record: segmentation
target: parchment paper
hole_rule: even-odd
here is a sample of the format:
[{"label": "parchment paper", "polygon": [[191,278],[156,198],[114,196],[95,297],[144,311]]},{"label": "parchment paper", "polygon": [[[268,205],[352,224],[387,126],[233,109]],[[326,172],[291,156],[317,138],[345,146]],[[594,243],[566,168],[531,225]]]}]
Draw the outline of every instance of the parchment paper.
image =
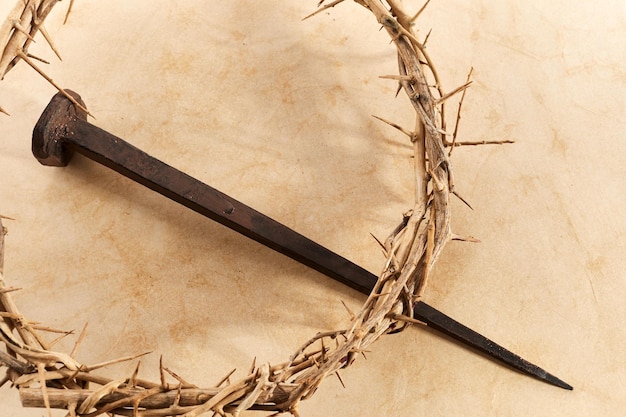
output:
[{"label": "parchment paper", "polygon": [[[460,140],[515,140],[515,145],[456,148],[452,158],[457,190],[475,209],[453,201],[453,231],[481,239],[481,244],[451,242],[437,265],[425,300],[573,385],[573,392],[551,387],[496,364],[428,330],[414,329],[385,338],[342,375],[346,390],[332,377],[300,409],[302,416],[621,416],[626,408],[625,302],[625,145],[623,140],[626,87],[626,6],[621,2],[530,1],[434,1],[417,23],[423,35],[432,27],[428,47],[448,91],[463,83],[470,66],[475,70],[462,115]],[[397,73],[395,50],[370,13],[350,1],[306,21],[300,20],[315,9],[315,1],[229,2],[77,1],[66,25],[62,25],[66,4],[58,5],[46,24],[64,58],[59,63],[41,39],[31,50],[54,62],[45,68],[57,82],[80,93],[96,119],[93,123],[286,224],[377,273],[384,259],[370,233],[383,240],[412,205],[411,149],[405,136],[371,117],[377,115],[411,128],[414,116],[404,95],[394,98],[396,83],[377,76]],[[157,379],[159,354],[170,369],[199,386],[212,386],[234,367],[245,373],[252,361],[280,363],[316,332],[341,328],[349,318],[340,300],[356,311],[365,297],[78,156],[66,168],[42,167],[30,154],[31,129],[55,91],[29,67],[19,64],[0,84],[0,104],[13,116],[0,118],[0,214],[17,219],[7,221],[5,280],[24,289],[14,296],[26,317],[58,328],[79,330],[88,322],[88,334],[76,359],[87,364],[152,350],[142,361],[142,377]],[[43,416],[44,410],[22,410],[16,390],[0,388],[2,416]],[[116,377],[130,376],[135,362],[107,370]],[[70,350],[75,338],[69,338],[58,346]]]}]

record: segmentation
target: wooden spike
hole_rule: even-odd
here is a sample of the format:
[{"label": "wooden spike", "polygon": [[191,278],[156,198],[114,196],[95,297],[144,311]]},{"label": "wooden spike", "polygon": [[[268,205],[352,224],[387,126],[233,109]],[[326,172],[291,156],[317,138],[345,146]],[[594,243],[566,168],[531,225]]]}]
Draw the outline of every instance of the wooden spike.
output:
[{"label": "wooden spike", "polygon": [[[60,341],[65,338],[72,333],[71,332],[69,333],[61,334],[53,340],[51,342],[47,343],[47,346],[48,350],[52,348],[54,346]],[[32,329],[35,330],[35,328]]]},{"label": "wooden spike", "polygon": [[430,1],[431,0],[427,0],[425,3],[411,19],[411,23],[413,23],[418,19],[421,14],[425,9],[429,3]]},{"label": "wooden spike", "polygon": [[[457,115],[455,122],[455,125],[453,133],[452,145],[450,150],[447,155],[450,157],[455,146],[456,141],[461,118],[461,111],[464,99],[466,94],[466,90],[464,90],[458,104]],[[471,76],[473,71],[473,67],[471,67],[469,71],[466,80],[466,84],[471,80]]]},{"label": "wooden spike", "polygon": [[190,383],[185,380],[179,375],[175,372],[167,367],[163,367],[164,371],[177,380],[181,386],[197,388],[199,388],[193,384]]},{"label": "wooden spike", "polygon": [[379,78],[387,79],[391,79],[395,80],[404,81],[414,82],[415,78],[409,75],[381,75],[383,76],[379,76]]},{"label": "wooden spike", "polygon": [[163,364],[163,355],[161,355],[160,354],[159,363],[160,383],[162,388],[165,389],[167,389],[168,385],[165,378],[165,374]]},{"label": "wooden spike", "polygon": [[27,29],[22,26],[19,20],[13,20],[12,23],[13,28],[28,37],[28,39],[32,41],[33,42],[35,42],[34,38],[31,36]]},{"label": "wooden spike", "polygon": [[338,371],[335,371],[335,374],[339,380],[344,389],[346,388],[346,386],[343,381]]},{"label": "wooden spike", "polygon": [[455,147],[466,146],[493,145],[512,144],[516,142],[512,140],[499,140],[495,141],[487,140],[481,140],[479,141],[472,141],[450,142],[445,142],[445,146]]},{"label": "wooden spike", "polygon": [[392,314],[388,317],[394,320],[401,321],[413,324],[417,324],[426,326],[427,324],[424,322],[405,315],[399,314]]},{"label": "wooden spike", "polygon": [[465,90],[472,84],[471,80],[451,91],[440,98],[435,101],[435,105],[438,105],[444,102],[451,97],[458,93],[462,91],[465,92]]},{"label": "wooden spike", "polygon": [[49,34],[43,25],[44,24],[40,24],[38,27],[39,30],[42,34],[45,40],[46,40],[50,47],[58,58],[62,61],[62,59],[59,52],[56,47]]},{"label": "wooden spike", "polygon": [[58,333],[68,335],[72,334],[75,332],[72,330],[70,331],[52,328],[47,326],[45,326],[38,324],[33,323],[32,322],[31,327],[35,330],[43,331],[53,333]]},{"label": "wooden spike", "polygon": [[5,115],[10,116],[10,114],[4,109],[0,106],[0,113],[4,113]]},{"label": "wooden spike", "polygon": [[70,1],[67,12],[66,13],[63,23],[65,25],[67,21],[71,11],[74,4],[74,0],[70,0]]},{"label": "wooden spike", "polygon": [[[306,20],[320,13],[329,8],[331,8],[342,2],[344,0],[335,0],[312,13],[303,18],[302,20]],[[323,2],[322,0],[319,4],[318,2],[318,8]]]},{"label": "wooden spike", "polygon": [[370,235],[381,247],[385,253],[387,253],[386,249],[384,245],[374,234],[370,233]]},{"label": "wooden spike", "polygon": [[[428,33],[426,35],[422,44],[423,47],[425,48],[429,38],[432,32],[432,29],[430,29]],[[422,63],[425,64],[427,65],[427,63]]]},{"label": "wooden spike", "polygon": [[233,370],[229,372],[226,376],[221,379],[216,386],[216,388],[218,388],[224,383],[228,381],[229,381],[230,376],[231,376],[236,372],[236,368],[233,369]]},{"label": "wooden spike", "polygon": [[86,331],[88,326],[88,322],[86,322],[77,340],[71,353],[70,352],[70,357],[75,358],[76,352],[77,354],[78,349],[84,338],[86,334]]},{"label": "wooden spike", "polygon": [[70,95],[47,75],[45,72],[35,65],[29,57],[19,48],[16,52],[16,56],[20,57],[23,60],[43,77],[69,100],[88,115],[95,118],[90,112],[73,97]]},{"label": "wooden spike", "polygon": [[412,139],[414,136],[413,132],[409,131],[406,129],[390,121],[378,116],[374,115],[371,116],[383,122],[388,124],[393,127],[397,129]]},{"label": "wooden spike", "polygon": [[129,380],[129,386],[133,388],[136,387],[136,383],[140,367],[141,363],[141,361],[138,361],[136,366]]},{"label": "wooden spike", "polygon": [[398,84],[397,89],[395,93],[395,94],[396,99],[398,95],[402,89],[403,88],[401,83],[399,81]]},{"label": "wooden spike", "polygon": [[42,58],[37,56],[30,53],[25,54],[30,58],[32,58],[45,64],[50,64],[50,62]]},{"label": "wooden spike", "polygon": [[475,243],[480,243],[482,242],[478,239],[471,236],[463,236],[452,233],[451,240],[468,242]]},{"label": "wooden spike", "polygon": [[98,369],[120,363],[133,360],[139,357],[144,356],[151,353],[150,351],[143,353],[125,357],[88,366],[80,368],[86,372],[92,371]]},{"label": "wooden spike", "polygon": [[473,207],[459,194],[454,190],[451,192],[460,200],[469,208],[472,210],[473,210]]},{"label": "wooden spike", "polygon": [[350,316],[350,320],[354,320],[355,316],[354,314],[351,310],[343,300],[340,300],[340,301],[349,314]]}]

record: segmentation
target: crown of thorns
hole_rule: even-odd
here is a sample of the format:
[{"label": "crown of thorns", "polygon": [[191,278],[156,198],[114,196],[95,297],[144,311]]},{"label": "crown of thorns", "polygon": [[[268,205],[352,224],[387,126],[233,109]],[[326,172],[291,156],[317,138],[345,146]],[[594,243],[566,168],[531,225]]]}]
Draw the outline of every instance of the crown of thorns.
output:
[{"label": "crown of thorns", "polygon": [[[21,314],[11,296],[13,288],[6,286],[2,273],[5,229],[0,225],[0,338],[5,350],[0,352],[0,363],[8,369],[0,385],[9,382],[18,389],[23,406],[67,409],[70,416],[95,416],[105,414],[127,416],[198,416],[205,413],[236,416],[245,410],[261,410],[273,413],[290,412],[297,417],[299,403],[312,396],[324,379],[333,374],[341,380],[339,372],[347,367],[375,341],[392,331],[396,332],[413,323],[412,306],[424,292],[433,266],[447,242],[453,239],[473,240],[455,235],[451,232],[449,199],[456,194],[449,158],[455,146],[505,142],[457,142],[461,108],[471,73],[465,83],[450,92],[444,92],[435,66],[425,48],[428,36],[420,42],[413,26],[428,2],[414,14],[408,14],[397,0],[354,0],[372,13],[396,46],[399,74],[381,76],[398,83],[398,92],[403,89],[416,114],[416,125],[409,130],[381,117],[376,118],[403,132],[414,146],[414,163],[415,193],[413,207],[405,213],[403,221],[381,245],[387,259],[377,284],[359,312],[349,312],[349,321],[344,329],[318,333],[304,343],[285,361],[279,364],[253,364],[247,374],[235,381],[231,371],[210,388],[201,388],[186,381],[160,362],[160,381],[150,382],[138,378],[139,363],[132,375],[119,379],[100,377],[96,371],[117,362],[133,360],[140,355],[93,365],[82,364],[74,357],[86,331],[80,333],[72,353],[55,352],[42,334],[59,331],[34,324]],[[56,55],[61,57],[43,23],[58,0],[20,0],[0,28],[0,45],[4,45],[0,59],[1,78],[20,61],[28,64],[77,105],[83,107],[54,82],[39,66],[46,61],[28,53],[28,47],[39,31]],[[461,92],[452,131],[446,124],[446,100]],[[327,4],[321,1],[315,14],[339,4],[344,0],[337,0]],[[67,11],[66,21],[73,4],[72,0]]]}]

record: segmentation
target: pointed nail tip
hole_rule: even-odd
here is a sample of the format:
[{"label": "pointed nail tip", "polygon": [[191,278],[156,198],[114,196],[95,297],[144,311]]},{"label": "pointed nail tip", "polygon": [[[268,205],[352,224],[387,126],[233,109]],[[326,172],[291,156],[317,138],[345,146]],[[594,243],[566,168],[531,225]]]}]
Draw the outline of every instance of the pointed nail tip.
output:
[{"label": "pointed nail tip", "polygon": [[[535,365],[534,365],[483,336],[468,328],[423,302],[420,301],[414,304],[414,318],[426,322],[429,327],[442,332],[460,341],[464,344],[487,354],[490,358],[505,364],[510,367],[525,374],[536,378],[552,385],[568,390],[573,390],[573,387],[565,382]],[[469,333],[472,337],[467,337]],[[458,330],[462,327],[462,331]]]},{"label": "pointed nail tip", "polygon": [[560,386],[559,384],[558,386],[564,389],[572,391],[574,387],[562,381],[561,382]]},{"label": "pointed nail tip", "polygon": [[550,374],[546,374],[545,381],[555,386],[568,390],[573,390],[573,387],[562,380]]}]

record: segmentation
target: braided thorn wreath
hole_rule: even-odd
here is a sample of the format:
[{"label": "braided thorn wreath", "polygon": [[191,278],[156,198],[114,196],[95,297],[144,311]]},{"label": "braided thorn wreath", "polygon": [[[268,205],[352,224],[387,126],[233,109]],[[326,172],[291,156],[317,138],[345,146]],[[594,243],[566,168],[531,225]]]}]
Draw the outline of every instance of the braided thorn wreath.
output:
[{"label": "braided thorn wreath", "polygon": [[[412,308],[425,290],[432,268],[445,246],[451,239],[470,240],[453,234],[450,226],[451,212],[449,202],[452,195],[456,195],[450,159],[451,152],[456,146],[508,142],[458,142],[457,137],[462,101],[470,81],[445,94],[435,67],[425,47],[426,39],[419,41],[414,25],[427,3],[414,14],[407,13],[399,0],[354,0],[371,12],[380,26],[387,32],[397,50],[398,74],[381,76],[399,83],[398,91],[403,90],[415,112],[415,126],[409,130],[383,118],[377,117],[405,134],[413,145],[415,193],[413,207],[404,214],[401,222],[381,245],[387,259],[375,287],[359,311],[352,314],[345,328],[316,334],[304,343],[285,361],[279,364],[254,364],[245,376],[233,382],[228,374],[213,387],[201,388],[186,381],[161,363],[160,381],[152,382],[138,378],[139,365],[132,375],[114,379],[98,376],[95,371],[118,362],[136,359],[132,357],[94,365],[81,364],[74,357],[84,335],[83,330],[72,353],[54,352],[40,333],[56,331],[33,323],[21,314],[10,295],[14,289],[5,285],[4,278],[0,275],[0,337],[5,349],[0,352],[0,363],[8,369],[2,383],[10,382],[19,392],[23,406],[66,409],[69,416],[90,416],[107,415],[155,417],[160,416],[199,416],[206,413],[237,416],[245,410],[260,410],[272,413],[290,412],[297,417],[300,402],[311,397],[327,376],[336,375],[341,379],[339,371],[348,367],[376,341],[384,335],[400,331],[415,323]],[[62,92],[61,88],[34,63],[37,58],[28,53],[28,46],[39,31],[58,56],[58,52],[42,24],[57,0],[20,0],[0,29],[0,41],[5,45],[0,60],[0,74],[4,75],[20,61],[26,62]],[[461,93],[452,133],[446,127],[446,102],[451,96]],[[327,4],[321,1],[315,14],[338,5],[344,0],[337,0]],[[4,231],[0,220],[0,249],[4,252]]]}]

